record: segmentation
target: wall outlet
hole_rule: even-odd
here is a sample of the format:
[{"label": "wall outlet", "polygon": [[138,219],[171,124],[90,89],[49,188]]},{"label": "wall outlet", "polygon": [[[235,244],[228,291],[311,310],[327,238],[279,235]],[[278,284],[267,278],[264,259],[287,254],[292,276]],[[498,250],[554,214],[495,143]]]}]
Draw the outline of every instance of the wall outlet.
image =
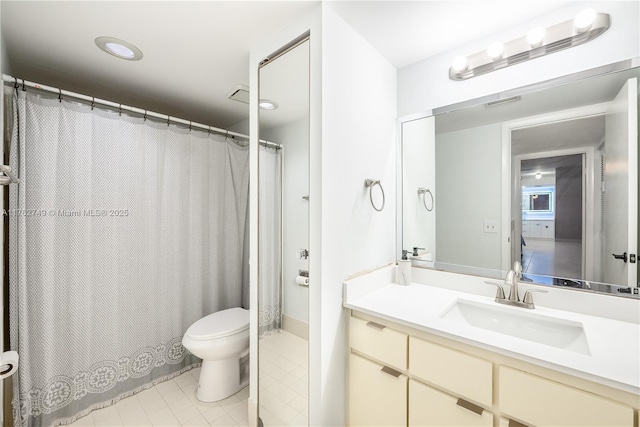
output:
[{"label": "wall outlet", "polygon": [[485,220],[483,229],[484,233],[497,233],[498,231],[498,226],[497,221],[487,220]]}]

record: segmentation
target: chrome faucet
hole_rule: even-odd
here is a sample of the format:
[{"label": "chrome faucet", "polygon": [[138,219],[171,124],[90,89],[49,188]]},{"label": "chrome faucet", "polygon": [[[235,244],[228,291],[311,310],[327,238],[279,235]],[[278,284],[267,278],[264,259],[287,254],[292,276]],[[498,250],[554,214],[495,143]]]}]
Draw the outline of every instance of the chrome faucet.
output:
[{"label": "chrome faucet", "polygon": [[506,299],[503,286],[499,283],[491,281],[485,281],[486,284],[490,284],[498,287],[495,299],[495,302],[529,309],[534,309],[535,307],[531,293],[535,292],[548,293],[548,291],[540,289],[530,289],[526,291],[522,300],[522,302],[519,297],[518,287],[519,281],[522,277],[522,267],[519,261],[515,261],[513,269],[508,271],[507,275],[504,281],[505,284],[510,286],[509,295]]}]

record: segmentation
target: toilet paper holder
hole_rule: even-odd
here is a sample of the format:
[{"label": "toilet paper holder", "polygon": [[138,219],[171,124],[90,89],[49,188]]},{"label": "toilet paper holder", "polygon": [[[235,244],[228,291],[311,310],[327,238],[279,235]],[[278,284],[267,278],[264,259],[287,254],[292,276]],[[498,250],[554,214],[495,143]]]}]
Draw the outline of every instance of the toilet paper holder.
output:
[{"label": "toilet paper holder", "polygon": [[19,363],[19,357],[17,351],[8,351],[0,354],[0,379],[6,378],[12,375],[17,371]]}]

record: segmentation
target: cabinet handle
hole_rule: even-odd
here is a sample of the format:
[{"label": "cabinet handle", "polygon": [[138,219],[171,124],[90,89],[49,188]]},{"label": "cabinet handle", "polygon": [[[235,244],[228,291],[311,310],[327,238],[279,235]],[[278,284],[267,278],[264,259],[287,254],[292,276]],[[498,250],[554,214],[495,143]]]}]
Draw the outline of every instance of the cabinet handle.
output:
[{"label": "cabinet handle", "polygon": [[484,410],[483,408],[479,406],[460,398],[459,398],[456,403],[459,406],[470,411],[475,413],[479,415],[482,415]]},{"label": "cabinet handle", "polygon": [[381,325],[371,321],[370,321],[366,323],[366,326],[373,328],[380,331],[384,329],[386,327],[383,325]]},{"label": "cabinet handle", "polygon": [[383,366],[385,367],[381,368],[381,372],[382,372],[389,375],[395,377],[393,378],[398,378],[402,373],[398,371],[387,366]]}]

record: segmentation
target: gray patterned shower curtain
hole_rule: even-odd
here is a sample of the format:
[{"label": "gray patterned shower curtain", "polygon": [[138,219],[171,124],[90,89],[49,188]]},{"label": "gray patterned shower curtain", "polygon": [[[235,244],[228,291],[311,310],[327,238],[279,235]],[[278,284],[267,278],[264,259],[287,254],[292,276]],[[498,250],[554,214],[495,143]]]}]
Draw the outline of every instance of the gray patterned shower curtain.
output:
[{"label": "gray patterned shower curtain", "polygon": [[16,91],[13,96],[13,129],[11,135],[10,162],[19,175],[20,185],[11,185],[9,218],[10,228],[10,336],[12,349],[20,352],[21,364],[14,381],[14,420],[16,426],[56,425],[70,423],[79,417],[189,369],[200,362],[181,346],[182,335],[194,321],[212,312],[231,307],[248,306],[247,255],[249,150],[205,132],[154,122],[63,100],[45,98],[31,92]]}]

